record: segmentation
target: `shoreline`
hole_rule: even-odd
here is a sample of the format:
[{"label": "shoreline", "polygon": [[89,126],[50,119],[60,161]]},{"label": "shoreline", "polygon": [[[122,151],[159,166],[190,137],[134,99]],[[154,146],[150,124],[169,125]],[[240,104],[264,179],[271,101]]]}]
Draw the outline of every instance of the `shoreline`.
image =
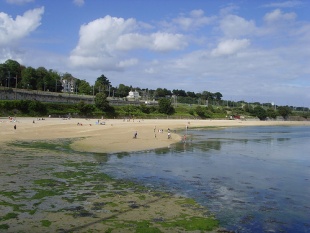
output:
[{"label": "shoreline", "polygon": [[[38,119],[29,117],[25,118],[20,117],[14,120],[0,118],[0,143],[16,141],[28,141],[62,139],[75,139],[70,146],[74,150],[82,152],[105,153],[110,153],[131,152],[149,150],[168,147],[172,144],[182,141],[182,135],[178,134],[177,131],[186,131],[186,129],[228,127],[253,126],[310,126],[310,121],[269,121],[249,120],[245,121],[239,120],[205,120],[169,119],[137,119],[133,120],[113,119],[89,119],[73,118],[69,119],[55,118],[43,118]],[[171,138],[168,140],[168,128],[171,133]],[[135,132],[137,132],[137,138],[133,138]],[[16,129],[13,128],[16,124]]]}]

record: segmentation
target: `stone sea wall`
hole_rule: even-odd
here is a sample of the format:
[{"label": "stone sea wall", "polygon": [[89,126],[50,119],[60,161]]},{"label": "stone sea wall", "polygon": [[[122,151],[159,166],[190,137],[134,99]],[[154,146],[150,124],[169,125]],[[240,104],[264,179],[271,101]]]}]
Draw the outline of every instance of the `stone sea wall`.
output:
[{"label": "stone sea wall", "polygon": [[[94,97],[89,95],[80,95],[69,93],[61,93],[49,92],[30,90],[10,88],[6,88],[0,87],[0,100],[36,100],[41,102],[72,103],[78,103],[83,100],[87,104],[94,104]],[[127,99],[119,98],[115,98],[109,97],[108,100],[111,105],[139,105],[145,101],[132,100],[128,101]],[[158,105],[156,101],[146,103],[149,105]]]}]

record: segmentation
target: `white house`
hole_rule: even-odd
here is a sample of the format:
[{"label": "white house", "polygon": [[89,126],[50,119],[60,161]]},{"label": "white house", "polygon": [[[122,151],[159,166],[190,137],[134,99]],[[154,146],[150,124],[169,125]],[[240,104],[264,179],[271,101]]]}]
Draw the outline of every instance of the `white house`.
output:
[{"label": "white house", "polygon": [[138,93],[135,89],[135,91],[130,91],[128,96],[127,97],[128,100],[138,100],[142,97],[139,95],[139,91]]},{"label": "white house", "polygon": [[63,88],[62,92],[69,92],[74,93],[75,87],[75,80],[73,79],[62,79],[62,84]]}]

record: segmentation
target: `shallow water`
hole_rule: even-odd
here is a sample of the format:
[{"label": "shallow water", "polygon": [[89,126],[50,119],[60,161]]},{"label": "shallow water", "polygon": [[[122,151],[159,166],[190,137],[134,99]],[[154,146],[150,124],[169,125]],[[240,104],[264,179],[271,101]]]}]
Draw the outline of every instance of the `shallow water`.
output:
[{"label": "shallow water", "polygon": [[148,186],[152,189],[160,189],[173,192],[193,198],[213,212],[220,221],[222,226],[230,230],[241,232],[310,232],[310,127],[277,127],[247,127],[205,130],[189,130],[186,143],[179,143],[169,148],[154,151],[116,155],[110,155],[102,165],[103,171],[115,177],[134,180]]}]

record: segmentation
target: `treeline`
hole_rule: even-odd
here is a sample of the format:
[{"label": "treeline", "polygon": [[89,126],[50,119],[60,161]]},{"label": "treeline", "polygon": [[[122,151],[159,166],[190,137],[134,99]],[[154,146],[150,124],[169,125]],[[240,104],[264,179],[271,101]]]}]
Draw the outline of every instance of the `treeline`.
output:
[{"label": "treeline", "polygon": [[110,80],[103,74],[96,79],[94,85],[90,85],[86,80],[82,80],[77,77],[75,77],[69,73],[62,74],[54,70],[43,67],[34,68],[30,66],[27,67],[18,63],[17,61],[9,59],[2,64],[0,64],[0,85],[7,88],[19,88],[23,89],[56,92],[69,91],[78,94],[91,95],[95,95],[98,93],[105,93],[106,96],[123,98],[128,96],[129,91],[137,90],[142,98],[146,100],[160,99],[166,97],[174,97],[174,101],[183,103],[194,104],[206,104],[206,101],[220,101],[223,96],[220,92],[212,93],[204,90],[202,93],[196,93],[178,89],[170,90],[163,88],[152,89],[129,86],[124,84],[120,84],[116,87],[112,86]]},{"label": "treeline", "polygon": [[[2,64],[0,64],[0,86],[7,88],[16,88],[54,92],[70,91],[76,94],[91,95],[95,96],[99,93],[103,93],[108,97],[123,98],[127,96],[129,92],[134,90],[138,91],[143,100],[159,100],[165,98],[170,98],[171,103],[175,105],[179,103],[194,105],[217,106],[235,108],[246,106],[261,106],[265,109],[270,108],[277,108],[269,103],[264,103],[262,104],[257,102],[251,103],[247,103],[243,101],[235,101],[223,100],[223,95],[219,92],[214,93],[207,91],[203,91],[199,93],[176,89],[170,90],[163,88],[152,89],[129,86],[120,83],[117,87],[112,86],[110,80],[103,74],[96,79],[94,85],[90,85],[86,80],[82,80],[68,73],[62,74],[54,70],[43,67],[33,68],[32,66],[27,67],[18,63],[17,61],[9,59]],[[309,112],[309,108],[289,106],[291,111],[296,111]]]},{"label": "treeline", "polygon": [[0,116],[21,116],[44,117],[51,115],[53,117],[76,117],[99,118],[103,117],[108,118],[167,118],[208,119],[237,119],[258,117],[260,120],[275,119],[280,116],[285,120],[287,120],[291,117],[299,117],[294,119],[301,120],[310,119],[310,112],[304,112],[292,111],[290,107],[286,106],[278,106],[277,109],[273,108],[259,106],[245,105],[241,107],[213,106],[211,105],[207,106],[180,104],[176,106],[167,98],[160,99],[158,105],[147,105],[142,103],[138,106],[132,105],[114,106],[110,106],[104,93],[98,93],[95,98],[95,104],[87,104],[82,101],[76,104],[44,103],[33,100],[4,100],[0,101]]}]

